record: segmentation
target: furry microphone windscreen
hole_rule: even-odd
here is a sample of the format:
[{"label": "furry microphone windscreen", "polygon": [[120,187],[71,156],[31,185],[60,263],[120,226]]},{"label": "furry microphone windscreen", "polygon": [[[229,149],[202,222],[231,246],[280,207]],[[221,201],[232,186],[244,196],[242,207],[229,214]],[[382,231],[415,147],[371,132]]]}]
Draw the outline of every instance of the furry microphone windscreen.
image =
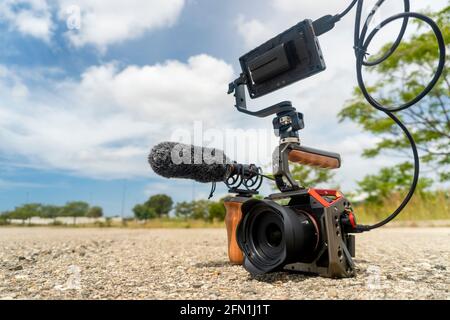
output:
[{"label": "furry microphone windscreen", "polygon": [[201,183],[216,182],[220,182],[224,180],[227,175],[227,165],[230,161],[221,150],[202,147],[198,147],[189,145],[171,142],[162,142],[152,148],[151,152],[148,158],[149,164],[155,173],[166,178],[174,178],[191,179]]}]

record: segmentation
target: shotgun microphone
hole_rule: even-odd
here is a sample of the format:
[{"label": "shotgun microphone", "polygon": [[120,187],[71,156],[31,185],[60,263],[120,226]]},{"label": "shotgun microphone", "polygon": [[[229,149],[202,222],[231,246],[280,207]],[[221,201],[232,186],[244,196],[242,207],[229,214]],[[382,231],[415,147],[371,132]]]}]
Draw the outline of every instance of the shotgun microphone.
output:
[{"label": "shotgun microphone", "polygon": [[159,175],[166,178],[177,178],[194,180],[201,183],[218,182],[224,181],[234,173],[236,165],[226,156],[222,150],[212,148],[200,147],[172,142],[162,142],[152,148],[151,152],[148,158],[149,163],[154,172]]}]

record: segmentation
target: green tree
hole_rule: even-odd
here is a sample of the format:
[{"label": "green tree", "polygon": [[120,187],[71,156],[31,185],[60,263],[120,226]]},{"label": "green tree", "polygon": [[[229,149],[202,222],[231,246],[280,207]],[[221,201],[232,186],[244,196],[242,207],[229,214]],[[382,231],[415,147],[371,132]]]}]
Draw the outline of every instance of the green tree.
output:
[{"label": "green tree", "polygon": [[206,200],[198,200],[192,202],[192,218],[195,219],[208,221],[209,219],[209,210],[210,202]]},{"label": "green tree", "polygon": [[50,205],[43,205],[41,211],[41,217],[44,218],[53,219],[53,221],[54,223],[56,219],[61,213],[62,208],[58,206]]},{"label": "green tree", "polygon": [[30,224],[32,216],[33,217],[37,217],[41,216],[42,209],[42,205],[40,204],[26,204],[16,208],[12,213],[14,217],[14,219],[22,219],[24,224],[27,219],[29,224]]},{"label": "green tree", "polygon": [[163,215],[168,215],[173,205],[173,201],[171,197],[167,195],[163,194],[159,194],[157,195],[151,196],[147,202],[144,205],[149,208],[153,209],[157,216],[160,217]]},{"label": "green tree", "polygon": [[226,213],[226,209],[224,205],[224,199],[219,200],[221,201],[210,203],[209,208],[209,215],[208,217],[211,221],[215,219],[219,221],[224,221]]},{"label": "green tree", "polygon": [[[378,75],[378,80],[368,88],[371,93],[379,92],[378,100],[385,105],[392,106],[398,105],[403,101],[408,101],[417,96],[432,77],[436,68],[438,56],[438,48],[434,34],[421,23],[417,23],[417,32],[408,39],[404,40],[393,56],[383,63],[369,69],[374,74]],[[421,156],[421,160],[434,172],[439,174],[439,179],[444,182],[450,180],[450,99],[450,80],[446,66],[443,74],[436,86],[429,95],[416,105],[408,109],[396,114],[410,130],[416,140]],[[363,151],[363,156],[370,158],[377,156],[383,151],[387,151],[396,156],[410,156],[409,144],[399,127],[383,113],[379,112],[367,103],[357,87],[352,98],[339,115],[341,121],[348,120],[354,121],[366,131],[380,137],[380,141],[373,147]],[[445,42],[450,44],[450,5],[443,10],[432,14],[443,32]],[[393,178],[405,186],[410,184],[410,179],[396,179],[404,173],[404,165],[395,166],[395,172],[391,169],[383,169],[379,176],[386,181],[386,185],[377,187],[387,188]],[[371,176],[361,182],[361,187],[364,191],[375,180],[375,176]],[[380,51],[385,52],[392,44],[388,44]],[[385,180],[387,172],[394,176],[390,179]]]},{"label": "green tree", "polygon": [[90,207],[87,213],[86,216],[92,218],[99,218],[103,216],[103,210],[102,208],[98,206]]},{"label": "green tree", "polygon": [[192,203],[188,202],[179,202],[175,207],[175,213],[176,217],[181,218],[187,219],[191,217],[193,213],[193,207]]},{"label": "green tree", "polygon": [[11,211],[5,211],[1,213],[1,217],[6,220],[11,219]]},{"label": "green tree", "polygon": [[154,209],[152,208],[150,208],[144,204],[137,204],[133,209],[134,214],[136,218],[136,219],[141,220],[147,221],[147,220],[155,218],[157,215]]},{"label": "green tree", "polygon": [[18,220],[22,220],[22,223],[25,224],[25,219],[26,221],[29,217],[26,211],[26,210],[23,209],[23,207],[16,207],[15,209],[9,212],[9,218],[11,219]]},{"label": "green tree", "polygon": [[[363,194],[367,195],[366,201],[370,203],[381,204],[383,200],[396,193],[401,192],[405,192],[408,188],[411,180],[411,176],[413,173],[413,166],[409,163],[404,163],[394,167],[381,169],[379,173],[375,175],[369,175],[359,182],[359,191]],[[423,194],[425,191],[433,182],[429,179],[423,178],[418,182],[417,190]]]},{"label": "green tree", "polygon": [[87,213],[89,209],[89,204],[80,201],[77,201],[73,202],[69,202],[64,206],[62,207],[61,212],[62,216],[71,217],[73,217],[73,223],[76,224],[76,218],[86,216]]},{"label": "green tree", "polygon": [[9,211],[5,211],[0,214],[0,225],[6,225],[8,224],[10,219],[11,219],[11,213]]}]

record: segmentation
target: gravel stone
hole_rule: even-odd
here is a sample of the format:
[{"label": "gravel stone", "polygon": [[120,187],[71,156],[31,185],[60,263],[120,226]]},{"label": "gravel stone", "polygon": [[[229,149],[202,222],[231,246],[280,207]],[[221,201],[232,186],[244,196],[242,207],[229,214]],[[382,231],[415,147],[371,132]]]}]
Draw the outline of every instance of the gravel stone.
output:
[{"label": "gravel stone", "polygon": [[386,228],[357,236],[357,277],[337,280],[285,272],[274,273],[253,278],[240,266],[229,265],[227,255],[227,238],[225,229],[190,229],[168,230],[142,229],[80,229],[58,228],[6,228],[0,230],[0,299],[238,299],[450,299],[450,228]]}]

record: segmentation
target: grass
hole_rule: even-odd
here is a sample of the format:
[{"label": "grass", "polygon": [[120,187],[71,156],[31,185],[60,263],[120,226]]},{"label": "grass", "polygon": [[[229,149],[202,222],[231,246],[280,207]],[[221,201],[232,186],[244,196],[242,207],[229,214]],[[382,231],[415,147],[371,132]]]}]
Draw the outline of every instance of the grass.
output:
[{"label": "grass", "polygon": [[[408,205],[390,225],[395,226],[450,226],[450,191],[439,191],[432,194],[416,194]],[[88,227],[105,228],[113,227],[116,228],[147,228],[151,229],[162,228],[174,229],[189,228],[225,228],[225,223],[222,221],[210,221],[187,219],[179,219],[162,218],[149,220],[145,222],[140,221],[130,220],[123,222],[115,222],[108,220],[105,222],[99,222],[91,224],[77,225],[64,225],[60,224],[48,226],[50,227],[73,228],[84,228]],[[367,204],[362,203],[354,205],[354,209],[358,223],[365,224],[370,224],[382,220],[395,210],[403,198],[399,194],[394,194],[380,204]],[[16,227],[35,227],[27,224],[21,225],[9,225]],[[1,226],[3,221],[0,221]]]},{"label": "grass", "polygon": [[[445,220],[450,220],[450,191],[437,191],[436,193],[430,194],[415,194],[407,206],[394,221],[422,221]],[[384,200],[382,204],[359,204],[354,206],[354,210],[358,220],[358,223],[371,223],[383,220],[396,209],[403,199],[402,195],[394,194],[389,198]]]}]

